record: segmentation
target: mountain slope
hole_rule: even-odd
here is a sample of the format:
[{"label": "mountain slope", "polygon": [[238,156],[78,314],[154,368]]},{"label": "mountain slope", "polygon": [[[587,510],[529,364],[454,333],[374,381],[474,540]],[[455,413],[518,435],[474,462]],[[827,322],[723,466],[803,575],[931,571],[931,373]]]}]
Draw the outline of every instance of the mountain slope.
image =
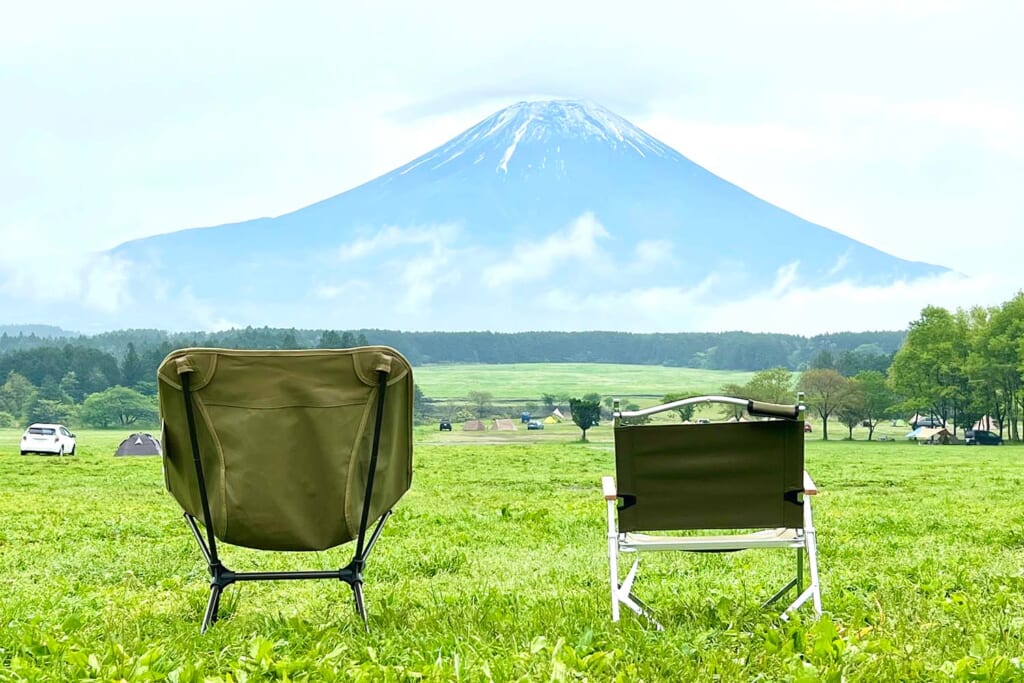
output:
[{"label": "mountain slope", "polygon": [[645,300],[652,329],[687,329],[686,320],[672,320],[690,302],[727,301],[773,287],[819,287],[842,281],[876,286],[941,273],[943,268],[902,260],[788,213],[715,176],[608,110],[586,102],[522,102],[499,112],[432,151],[387,174],[351,190],[286,215],[209,228],[180,231],[127,243],[111,251],[114,257],[145,266],[153,296],[134,287],[136,310],[172,310],[176,325],[231,323],[415,329],[573,329],[615,326],[614,310],[601,323],[584,309],[599,307],[600,293],[627,290]]}]

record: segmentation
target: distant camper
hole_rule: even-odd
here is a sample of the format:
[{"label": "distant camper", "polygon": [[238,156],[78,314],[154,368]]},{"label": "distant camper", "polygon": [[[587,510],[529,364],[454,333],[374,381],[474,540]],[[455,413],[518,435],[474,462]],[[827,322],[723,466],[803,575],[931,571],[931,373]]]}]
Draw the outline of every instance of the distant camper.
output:
[{"label": "distant camper", "polygon": [[134,433],[124,440],[119,446],[114,455],[118,456],[161,455],[162,451],[160,442],[150,434],[146,433]]}]

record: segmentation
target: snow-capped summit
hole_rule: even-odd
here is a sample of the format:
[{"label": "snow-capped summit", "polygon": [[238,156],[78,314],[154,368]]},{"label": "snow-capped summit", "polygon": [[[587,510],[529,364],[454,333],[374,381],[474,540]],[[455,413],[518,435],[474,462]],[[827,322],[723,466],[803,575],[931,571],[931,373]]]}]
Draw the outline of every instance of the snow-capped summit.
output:
[{"label": "snow-capped summit", "polygon": [[[576,101],[520,102],[497,112],[421,157],[363,185],[282,216],[198,230],[185,230],[126,243],[109,254],[132,265],[137,324],[165,325],[169,314],[183,327],[208,326],[210,318],[240,324],[347,328],[448,329],[619,329],[625,309],[635,318],[626,329],[687,330],[687,306],[714,306],[754,291],[782,291],[841,283],[880,285],[945,272],[943,268],[899,259],[775,207],[711,173],[617,115],[596,104]],[[605,310],[596,292],[628,290],[634,305]]]},{"label": "snow-capped summit", "polygon": [[[571,155],[568,146],[592,143],[605,147],[614,152],[636,155],[642,158],[650,155],[670,159],[683,157],[619,116],[601,106],[584,101],[561,100],[520,102],[494,114],[440,147],[396,170],[397,175],[404,175],[424,164],[432,170],[437,170],[459,159],[489,168],[499,173],[508,174],[510,165],[524,170],[530,168],[551,168],[557,173],[565,173],[564,160]],[[563,145],[568,147],[563,154]]]}]

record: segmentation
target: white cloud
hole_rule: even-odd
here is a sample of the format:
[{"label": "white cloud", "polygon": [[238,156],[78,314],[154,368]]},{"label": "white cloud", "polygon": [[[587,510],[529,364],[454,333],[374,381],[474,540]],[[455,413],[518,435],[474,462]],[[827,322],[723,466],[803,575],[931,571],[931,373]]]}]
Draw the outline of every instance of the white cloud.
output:
[{"label": "white cloud", "polygon": [[511,259],[485,269],[483,273],[483,280],[488,287],[497,288],[510,283],[543,279],[552,273],[558,265],[569,261],[594,262],[600,255],[598,240],[609,237],[609,234],[592,213],[586,212],[571,223],[566,229],[554,232],[541,241],[533,243],[513,255]]},{"label": "white cloud", "polygon": [[[101,313],[115,313],[132,300],[127,284],[131,265],[113,256],[84,252],[71,245],[38,239],[40,232],[29,226],[19,225],[0,230],[0,244],[4,244],[0,256],[0,295],[11,300],[23,302],[27,309],[33,304],[56,304],[79,305]],[[31,315],[31,311],[27,310],[22,315]]]},{"label": "white cloud", "polygon": [[446,285],[453,285],[459,282],[461,274],[450,251],[446,251],[442,245],[435,242],[429,252],[410,259],[404,265],[401,278],[404,285],[404,292],[398,293],[400,297],[399,311],[425,313],[429,307],[437,290]]},{"label": "white cloud", "polygon": [[635,250],[635,261],[632,267],[643,268],[672,260],[673,256],[673,246],[671,242],[667,240],[648,240],[637,243]]},{"label": "white cloud", "polygon": [[839,273],[849,264],[849,252],[843,252],[836,260],[832,267],[828,270],[827,275],[830,277]]},{"label": "white cloud", "polygon": [[430,244],[436,249],[457,239],[460,226],[452,224],[437,225],[421,226],[404,228],[393,226],[384,227],[371,236],[358,239],[338,248],[338,255],[341,260],[346,261],[361,259],[375,252],[388,251],[401,246]]},{"label": "white cloud", "polygon": [[638,332],[724,331],[735,330],[811,335],[830,332],[905,329],[927,305],[937,305],[950,309],[997,305],[1011,298],[1020,286],[1014,279],[989,276],[968,278],[954,274],[878,287],[861,287],[846,282],[815,290],[801,287],[794,280],[796,263],[780,270],[772,287],[758,294],[730,301],[723,301],[718,290],[725,280],[712,276],[693,288],[657,287],[592,293],[581,297],[579,293],[562,289],[548,290],[531,311],[535,324],[547,323],[549,329],[579,330],[604,329]]}]

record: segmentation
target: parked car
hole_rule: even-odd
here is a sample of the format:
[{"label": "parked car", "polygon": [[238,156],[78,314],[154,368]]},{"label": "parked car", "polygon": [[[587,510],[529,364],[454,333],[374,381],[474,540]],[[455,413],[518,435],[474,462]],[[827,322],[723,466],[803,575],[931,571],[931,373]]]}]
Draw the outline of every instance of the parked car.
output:
[{"label": "parked car", "polygon": [[21,456],[31,453],[65,455],[74,455],[76,450],[76,436],[61,424],[36,423],[29,426],[25,431],[21,439],[20,448]]},{"label": "parked car", "polygon": [[535,420],[530,420],[527,424],[527,430],[543,430],[544,426],[542,422]]},{"label": "parked car", "polygon": [[990,431],[980,430],[967,430],[965,433],[965,443],[968,445],[1001,445],[1003,441],[1002,437],[997,434]]},{"label": "parked car", "polygon": [[442,419],[439,424],[439,431],[452,431],[452,426],[450,420],[446,419]]}]

